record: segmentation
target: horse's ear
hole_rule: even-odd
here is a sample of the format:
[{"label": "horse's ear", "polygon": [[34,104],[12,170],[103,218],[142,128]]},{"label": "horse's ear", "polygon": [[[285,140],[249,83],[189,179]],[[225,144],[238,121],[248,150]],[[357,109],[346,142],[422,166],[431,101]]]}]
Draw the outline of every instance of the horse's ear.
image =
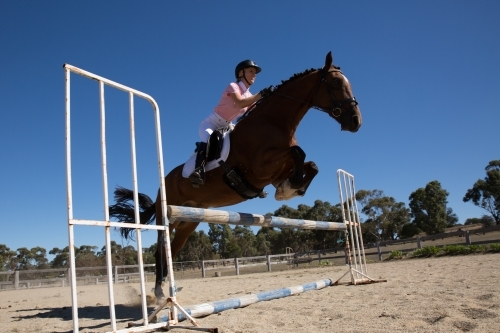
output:
[{"label": "horse's ear", "polygon": [[324,70],[327,71],[329,70],[332,65],[333,61],[333,57],[332,56],[331,51],[326,55],[325,64]]}]

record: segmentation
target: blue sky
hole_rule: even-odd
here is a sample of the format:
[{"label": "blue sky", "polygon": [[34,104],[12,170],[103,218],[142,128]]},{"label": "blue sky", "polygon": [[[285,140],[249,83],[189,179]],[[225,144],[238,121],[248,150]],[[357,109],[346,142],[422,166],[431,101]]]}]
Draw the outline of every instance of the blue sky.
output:
[{"label": "blue sky", "polygon": [[[363,125],[357,134],[341,132],[338,123],[312,108],[299,126],[297,137],[309,160],[315,161],[321,171],[304,197],[285,202],[275,202],[273,187],[265,188],[272,194],[264,200],[255,199],[226,209],[233,211],[263,214],[274,211],[282,205],[312,204],[316,199],[339,203],[335,173],[339,167],[355,175],[357,189],[378,190],[407,204],[410,193],[436,179],[449,192],[448,203],[461,221],[487,213],[461,198],[476,180],[485,177],[484,169],[490,160],[500,159],[499,143],[500,41],[500,1],[384,1],[255,1],[244,4],[226,1],[0,1],[0,225],[0,243],[12,248],[42,246],[48,250],[68,245],[66,196],[64,78],[63,64],[68,63],[151,95],[160,106],[165,168],[167,172],[187,159],[194,148],[199,123],[215,106],[222,90],[232,80],[235,64],[244,59],[253,59],[264,69],[251,89],[254,93],[306,69],[321,67],[329,50],[351,83],[363,115]],[[75,219],[103,219],[98,122],[98,87],[96,82],[72,74],[73,183]],[[131,187],[130,155],[128,131],[128,98],[125,93],[106,88],[110,190],[116,185]],[[136,99],[139,172],[139,191],[155,197],[158,186],[152,112],[149,104]],[[75,229],[76,245],[104,246],[104,228],[81,226]],[[149,246],[155,242],[155,232],[145,232],[142,245]],[[127,246],[114,230],[113,239]]]}]

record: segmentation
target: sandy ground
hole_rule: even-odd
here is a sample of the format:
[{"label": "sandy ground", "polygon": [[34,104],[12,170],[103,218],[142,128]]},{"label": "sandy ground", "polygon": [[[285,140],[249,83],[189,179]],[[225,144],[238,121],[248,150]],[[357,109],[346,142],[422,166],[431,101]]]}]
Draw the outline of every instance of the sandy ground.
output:
[{"label": "sandy ground", "polygon": [[[500,332],[500,254],[486,254],[465,256],[405,260],[368,264],[368,274],[374,279],[387,279],[387,282],[367,285],[343,285],[305,292],[291,297],[262,302],[197,319],[203,327],[216,327],[223,333],[275,332],[428,332]],[[183,290],[177,295],[179,303],[185,306],[238,297],[248,294],[294,286],[327,278],[337,281],[346,271],[346,267],[327,267],[291,269],[287,271],[178,281]],[[48,288],[0,292],[0,332],[72,332],[71,287]],[[79,322],[80,332],[110,332],[108,294],[106,285],[78,287]],[[118,329],[125,329],[129,321],[142,319],[139,284],[120,284],[115,286],[115,297]],[[177,327],[170,332],[189,332]],[[154,283],[148,283],[146,290],[150,291]],[[153,310],[154,304],[147,309]]]}]

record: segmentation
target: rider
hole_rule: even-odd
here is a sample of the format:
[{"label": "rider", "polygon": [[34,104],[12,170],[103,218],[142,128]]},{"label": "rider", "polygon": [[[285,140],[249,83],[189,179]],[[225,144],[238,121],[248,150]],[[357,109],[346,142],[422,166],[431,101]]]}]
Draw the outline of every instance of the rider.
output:
[{"label": "rider", "polygon": [[201,140],[198,144],[195,169],[189,178],[194,184],[204,185],[205,179],[205,167],[207,152],[207,141],[214,130],[221,128],[233,126],[232,121],[236,118],[241,115],[253,104],[265,95],[269,94],[269,88],[264,89],[254,96],[249,90],[250,86],[255,82],[256,75],[261,72],[261,68],[252,60],[245,60],[236,65],[235,72],[236,82],[230,83],[225,89],[218,104],[210,115],[202,121],[199,127],[199,133]]}]

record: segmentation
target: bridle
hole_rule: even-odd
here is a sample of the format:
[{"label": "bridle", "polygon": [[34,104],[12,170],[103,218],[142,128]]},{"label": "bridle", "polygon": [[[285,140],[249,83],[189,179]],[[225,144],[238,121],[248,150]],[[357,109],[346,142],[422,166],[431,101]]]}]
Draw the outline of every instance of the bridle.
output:
[{"label": "bridle", "polygon": [[340,70],[329,70],[325,72],[322,71],[321,76],[321,82],[325,84],[327,92],[331,102],[331,108],[327,109],[314,105],[314,101],[319,91],[319,86],[314,98],[311,103],[311,106],[316,109],[327,113],[333,118],[337,118],[341,116],[342,112],[341,107],[349,102],[353,107],[359,104],[354,96],[339,102],[335,99],[332,87],[325,78],[326,74],[333,72],[337,72],[343,75]]},{"label": "bridle", "polygon": [[[353,106],[359,105],[356,99],[354,96],[350,98],[341,101],[337,101],[334,95],[333,89],[325,78],[328,73],[334,72],[343,73],[339,70],[329,70],[325,72],[321,71],[320,85],[319,85],[315,95],[311,102],[306,101],[298,99],[297,98],[274,91],[272,94],[280,96],[300,102],[306,104],[311,107],[315,109],[319,110],[328,114],[333,118],[338,118],[343,114],[342,106],[349,103]],[[321,82],[325,84],[327,92],[331,102],[330,108],[325,108],[314,105],[314,100],[318,93],[321,86]]]}]

